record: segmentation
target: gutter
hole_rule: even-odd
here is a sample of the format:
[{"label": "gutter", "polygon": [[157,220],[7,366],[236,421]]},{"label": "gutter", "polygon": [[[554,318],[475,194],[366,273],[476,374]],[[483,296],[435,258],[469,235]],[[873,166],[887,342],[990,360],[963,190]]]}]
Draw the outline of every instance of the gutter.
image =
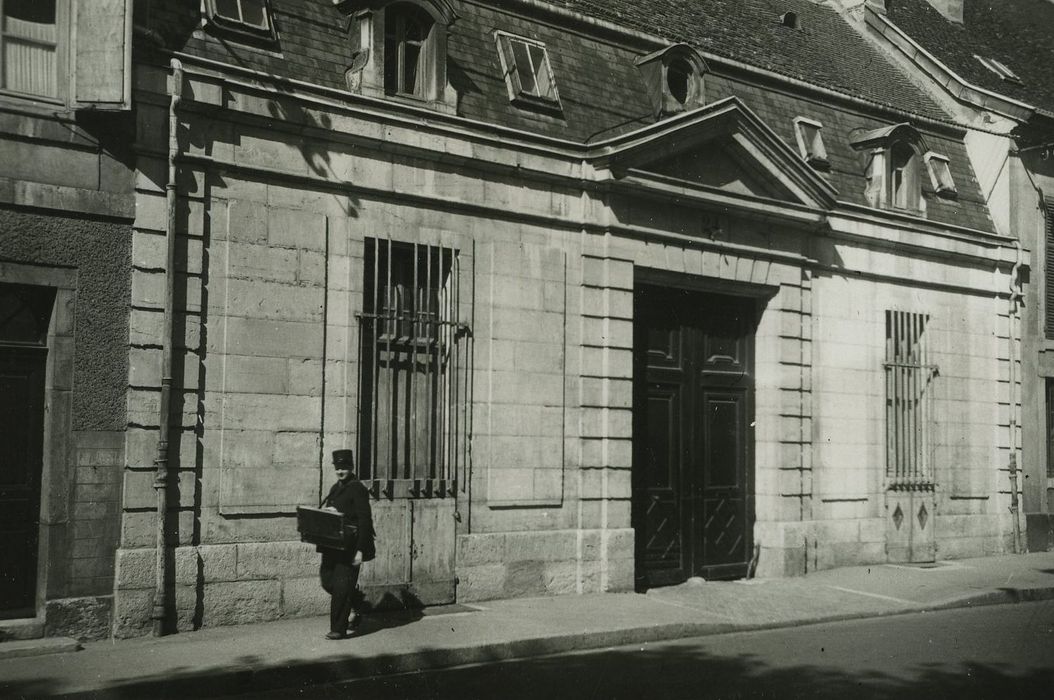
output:
[{"label": "gutter", "polygon": [[162,337],[162,370],[159,406],[159,429],[154,487],[156,492],[156,517],[155,588],[152,615],[154,636],[161,636],[166,633],[167,545],[166,521],[168,506],[168,484],[170,480],[169,450],[171,400],[173,373],[173,350],[177,221],[177,159],[179,151],[177,110],[181,104],[184,78],[182,63],[173,58],[171,62],[169,121],[168,176],[166,187],[166,207],[167,211],[164,314]]}]

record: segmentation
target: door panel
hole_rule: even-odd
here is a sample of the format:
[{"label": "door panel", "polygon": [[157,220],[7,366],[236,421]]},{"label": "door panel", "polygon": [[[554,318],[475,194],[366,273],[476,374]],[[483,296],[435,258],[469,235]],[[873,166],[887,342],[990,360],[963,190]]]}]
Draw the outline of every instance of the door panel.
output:
[{"label": "door panel", "polygon": [[936,507],[934,492],[928,489],[904,489],[888,490],[886,494],[886,545],[888,561],[894,563],[922,563],[935,561],[936,551],[934,526]]},{"label": "door panel", "polygon": [[42,349],[18,348],[0,348],[0,425],[4,425],[4,439],[0,441],[0,563],[0,617],[34,615],[35,603],[40,503],[40,485],[42,465],[43,403],[46,352]]},{"label": "door panel", "polygon": [[754,313],[753,301],[728,296],[642,287],[635,298],[633,519],[637,540],[637,583],[639,588],[681,582],[691,576],[726,578],[744,575],[749,557],[753,520],[752,470],[749,426],[753,409],[752,361]]},{"label": "door panel", "polygon": [[454,558],[456,537],[454,523],[455,501],[451,498],[423,499],[411,501],[413,505],[413,541],[411,549],[412,584],[411,591],[418,599],[427,604],[454,603],[455,591]]}]

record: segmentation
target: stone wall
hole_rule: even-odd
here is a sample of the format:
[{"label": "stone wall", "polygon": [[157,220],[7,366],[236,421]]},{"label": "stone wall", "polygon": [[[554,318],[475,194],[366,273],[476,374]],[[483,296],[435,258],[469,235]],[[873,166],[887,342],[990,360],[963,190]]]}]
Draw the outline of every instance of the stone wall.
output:
[{"label": "stone wall", "polygon": [[[704,214],[696,204],[580,186],[595,173],[569,155],[430,123],[379,122],[372,113],[308,100],[278,121],[270,92],[190,72],[184,120],[188,125],[181,170],[178,352],[178,490],[173,491],[174,601],[182,629],[319,611],[312,550],[295,543],[294,506],[315,503],[325,486],[328,450],[354,445],[357,429],[359,314],[362,309],[366,239],[434,244],[458,251],[465,299],[456,314],[471,327],[471,459],[434,518],[443,552],[424,551],[415,497],[387,494],[376,501],[383,555],[366,571],[366,587],[415,590],[410,561],[451,556],[458,600],[632,589],[635,578],[632,503],[633,290],[641,283],[680,285],[754,296],[763,307],[756,332],[755,525],[759,575],[772,576],[885,558],[878,428],[883,410],[873,391],[882,374],[875,324],[889,304],[923,303],[950,310],[964,291],[972,296],[964,319],[944,315],[948,347],[979,345],[941,361],[980,380],[963,411],[989,410],[999,364],[970,359],[997,351],[998,307],[991,298],[1003,279],[980,262],[992,250],[940,237],[934,227],[858,217],[818,224],[761,222],[745,216]],[[134,241],[131,392],[124,511],[115,618],[119,635],[141,634],[149,623],[153,579],[152,446],[156,445],[164,204],[160,162],[147,152],[141,162]],[[941,504],[942,528],[962,539],[949,553],[996,547],[1001,524],[987,507]],[[165,134],[145,127],[163,122],[163,73],[140,71],[142,138],[159,149]],[[952,474],[971,489],[991,487],[992,464],[972,461]],[[971,432],[972,449],[997,451],[998,412],[983,415],[993,433]],[[967,415],[956,426],[979,424]]]}]

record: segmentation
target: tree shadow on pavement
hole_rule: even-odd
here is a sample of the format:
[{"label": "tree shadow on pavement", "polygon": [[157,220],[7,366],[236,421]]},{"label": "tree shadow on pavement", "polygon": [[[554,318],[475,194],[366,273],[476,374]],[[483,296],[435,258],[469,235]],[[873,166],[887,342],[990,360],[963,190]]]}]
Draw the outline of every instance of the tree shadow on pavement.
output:
[{"label": "tree shadow on pavement", "polygon": [[[1045,697],[1054,685],[1054,669],[1013,672],[983,661],[948,664],[911,664],[890,673],[866,669],[866,659],[858,672],[817,664],[771,665],[756,655],[718,656],[687,645],[659,648],[617,649],[505,661],[513,651],[508,645],[489,649],[487,662],[443,670],[414,672],[450,662],[447,650],[428,649],[412,655],[359,658],[335,659],[288,666],[267,666],[258,657],[241,657],[222,671],[203,673],[181,668],[164,675],[106,687],[81,696],[96,698],[162,698],[251,696],[255,698],[403,698],[454,699],[500,697],[504,700],[550,698],[600,699],[617,698],[870,698],[888,700],[957,698]],[[55,688],[47,679],[18,685],[0,685],[5,697],[40,697],[53,695]],[[516,647],[515,654],[530,653],[528,648]]]},{"label": "tree shadow on pavement", "polygon": [[1045,697],[1054,685],[1054,670],[1011,673],[995,665],[977,662],[953,668],[933,665],[916,665],[894,674],[865,670],[853,672],[815,665],[771,667],[758,656],[723,658],[688,648],[657,651],[610,650],[514,661],[505,663],[369,679],[308,689],[301,687],[257,695],[264,698],[280,698],[308,692],[312,698],[405,698],[452,699],[500,697],[504,700],[550,698],[574,698],[580,700],[619,698],[797,698],[897,700],[951,698]]}]

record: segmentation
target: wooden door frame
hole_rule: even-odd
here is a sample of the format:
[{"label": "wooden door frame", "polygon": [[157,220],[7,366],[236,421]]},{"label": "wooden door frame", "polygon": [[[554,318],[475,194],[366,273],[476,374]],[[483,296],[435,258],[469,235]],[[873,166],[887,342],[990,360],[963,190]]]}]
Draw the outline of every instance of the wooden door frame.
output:
[{"label": "wooden door frame", "polygon": [[[736,297],[746,300],[753,300],[754,306],[753,329],[750,354],[750,368],[753,375],[755,371],[757,329],[768,301],[775,297],[779,289],[773,286],[728,280],[722,280],[660,270],[635,267],[633,291],[635,297],[643,286]],[[749,557],[753,544],[753,529],[757,520],[756,505],[756,438],[752,429],[744,445],[746,517],[748,524],[745,530],[748,541],[746,548]],[[748,424],[753,421],[756,408],[756,376],[753,376],[748,395]],[[636,357],[634,357],[634,410],[636,410],[636,387],[641,378],[636,375]],[[633,322],[636,335],[639,320],[634,317]],[[639,557],[639,550],[635,545],[635,560]],[[643,576],[635,575],[635,581],[643,581]],[[636,494],[632,492],[631,501],[635,501]],[[633,438],[635,444],[637,436],[635,428]],[[641,565],[639,559],[635,563],[635,567]],[[635,345],[634,356],[638,352]]]},{"label": "wooden door frame", "polygon": [[40,498],[40,523],[38,537],[35,618],[43,621],[46,599],[66,596],[71,536],[71,494],[75,480],[72,468],[73,437],[72,432],[74,337],[78,277],[76,269],[48,268],[0,261],[0,282],[54,288],[55,294],[47,339],[47,356],[45,364],[44,413]]}]

